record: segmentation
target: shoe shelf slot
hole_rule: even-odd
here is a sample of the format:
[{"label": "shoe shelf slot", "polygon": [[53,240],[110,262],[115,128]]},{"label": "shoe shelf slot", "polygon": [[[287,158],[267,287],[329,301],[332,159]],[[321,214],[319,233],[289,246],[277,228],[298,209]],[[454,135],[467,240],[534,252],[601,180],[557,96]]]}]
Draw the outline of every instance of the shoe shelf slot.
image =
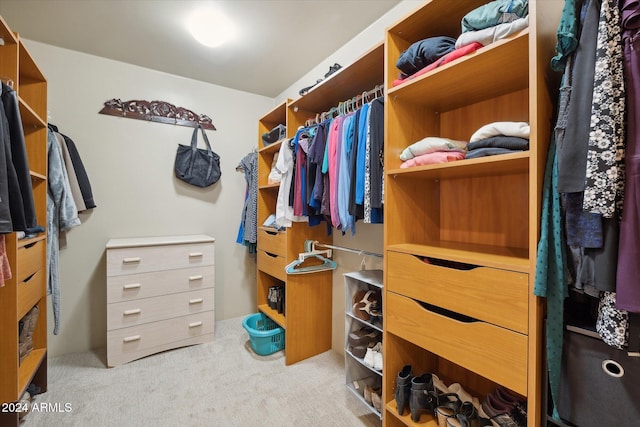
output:
[{"label": "shoe shelf slot", "polygon": [[[381,373],[373,370],[363,365],[355,358],[348,357],[345,362],[346,372],[346,386],[357,398],[373,412],[382,417],[381,411],[374,407],[372,402],[369,396],[365,394],[365,389],[368,385],[373,391],[377,391],[380,397],[382,396],[382,377]],[[380,404],[380,409],[382,409],[382,404]]]},{"label": "shoe shelf slot", "polygon": [[356,362],[364,368],[381,377],[382,375],[382,371],[376,369],[366,364],[365,365],[364,358],[362,358],[358,357],[352,353],[349,349],[345,349],[345,353],[354,361]]}]

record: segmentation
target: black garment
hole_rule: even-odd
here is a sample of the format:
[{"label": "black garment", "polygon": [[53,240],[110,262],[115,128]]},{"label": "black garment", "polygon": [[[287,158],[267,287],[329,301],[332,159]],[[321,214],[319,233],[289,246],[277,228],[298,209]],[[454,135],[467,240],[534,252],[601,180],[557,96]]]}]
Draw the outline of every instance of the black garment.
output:
[{"label": "black garment", "polygon": [[4,110],[3,104],[0,101],[0,188],[0,234],[9,233],[13,231],[12,218],[11,216],[10,205],[8,175],[8,170],[11,165],[6,161],[6,153],[10,152],[10,148],[8,122]]},{"label": "black garment", "polygon": [[[15,193],[16,187],[10,183],[13,177],[9,174],[10,186],[9,201],[12,214],[13,227],[14,231],[24,231],[28,228],[36,227],[37,223],[30,171],[26,149],[25,141],[17,96],[14,90],[6,84],[2,83],[2,102],[4,107],[9,129],[10,151],[7,156],[7,164],[12,163],[15,170],[15,177],[17,181],[17,193]],[[20,207],[23,211],[24,217],[21,216]],[[11,173],[10,168],[7,172]]]},{"label": "black garment", "polygon": [[384,137],[384,98],[380,97],[372,101],[370,107],[370,172],[371,194],[371,209],[382,209],[383,205],[382,189],[383,183],[383,169]]},{"label": "black garment", "polygon": [[529,150],[529,140],[524,138],[500,135],[496,136],[490,137],[467,144],[467,148],[469,151],[480,148],[486,148],[490,147],[497,148],[503,148],[513,150]]},{"label": "black garment", "polygon": [[50,123],[48,126],[50,130],[61,135],[64,141],[72,163],[75,174],[86,209],[91,209],[96,207],[89,178],[76,146],[73,140],[67,136],[59,132],[58,127]]},{"label": "black garment", "polygon": [[567,120],[563,140],[558,142],[558,192],[567,193],[584,191],[585,187],[587,157],[589,138],[595,67],[597,38],[601,0],[590,0],[580,38],[579,44],[575,52],[575,59],[573,63],[572,84],[570,99],[567,114]]},{"label": "black garment", "polygon": [[434,62],[443,56],[451,52],[455,49],[455,39],[450,37],[442,36],[438,36],[425,39],[414,43],[407,49],[401,53],[395,66],[407,76],[412,75]]}]

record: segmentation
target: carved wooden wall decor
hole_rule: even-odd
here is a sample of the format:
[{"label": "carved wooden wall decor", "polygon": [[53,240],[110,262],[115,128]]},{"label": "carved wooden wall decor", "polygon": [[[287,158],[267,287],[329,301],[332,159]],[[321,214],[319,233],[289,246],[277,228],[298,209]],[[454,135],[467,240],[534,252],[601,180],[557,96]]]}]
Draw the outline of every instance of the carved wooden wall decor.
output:
[{"label": "carved wooden wall decor", "polygon": [[171,124],[190,127],[195,127],[199,124],[205,129],[216,130],[211,118],[206,115],[199,115],[188,109],[176,106],[170,103],[163,101],[132,100],[124,102],[114,98],[104,103],[104,107],[98,113],[103,114],[148,121]]}]

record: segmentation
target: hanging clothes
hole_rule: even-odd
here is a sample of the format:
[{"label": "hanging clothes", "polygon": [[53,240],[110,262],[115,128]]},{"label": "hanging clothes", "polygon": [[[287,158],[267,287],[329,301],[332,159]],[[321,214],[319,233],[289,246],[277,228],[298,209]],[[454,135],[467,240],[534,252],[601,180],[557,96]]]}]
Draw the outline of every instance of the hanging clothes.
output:
[{"label": "hanging clothes", "polygon": [[8,142],[5,133],[5,157],[8,175],[9,201],[13,231],[26,231],[37,227],[37,221],[29,166],[17,95],[11,87],[2,82],[2,92],[1,96],[8,133]]},{"label": "hanging clothes", "polygon": [[627,97],[627,123],[625,160],[626,176],[626,184],[624,196],[624,205],[620,227],[620,233],[617,268],[617,308],[634,312],[640,312],[640,286],[638,282],[640,275],[640,211],[640,79],[640,58],[637,53],[640,48],[640,4],[635,0],[622,0],[620,4],[622,23],[622,37],[624,45],[624,71]]},{"label": "hanging clothes", "polygon": [[58,259],[59,261],[59,238],[61,233],[73,227],[80,225],[80,220],[77,215],[78,211],[73,198],[66,168],[64,162],[61,148],[53,131],[48,128],[47,149],[47,168],[48,172],[47,189],[47,293],[52,296],[52,305],[54,317],[54,334],[58,335],[60,326],[60,309],[61,303]]},{"label": "hanging clothes", "polygon": [[58,130],[57,126],[49,123],[48,127],[57,135],[61,135],[62,139],[58,141],[64,145],[64,151],[71,166],[72,167],[67,167],[67,174],[74,173],[74,180],[77,184],[79,192],[77,197],[83,199],[79,206],[84,206],[85,209],[79,209],[80,213],[81,211],[95,208],[96,206],[90,181],[85,167],[75,143],[72,139]]},{"label": "hanging clothes", "polygon": [[240,228],[236,242],[248,247],[248,253],[256,253],[257,247],[257,203],[258,181],[258,156],[256,151],[253,151],[242,158],[236,169],[244,172],[246,184],[245,201],[243,208],[241,217]]}]

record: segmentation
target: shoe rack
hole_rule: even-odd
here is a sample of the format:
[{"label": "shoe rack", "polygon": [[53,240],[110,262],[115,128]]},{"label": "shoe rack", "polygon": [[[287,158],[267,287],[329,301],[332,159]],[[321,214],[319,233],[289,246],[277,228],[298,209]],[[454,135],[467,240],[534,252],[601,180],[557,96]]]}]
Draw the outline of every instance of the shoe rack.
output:
[{"label": "shoe rack", "polygon": [[345,292],[345,369],[346,385],[349,390],[373,412],[382,418],[382,411],[375,407],[370,395],[371,391],[378,389],[378,394],[381,394],[382,380],[382,370],[375,369],[371,364],[366,362],[362,354],[354,351],[349,338],[350,334],[363,330],[370,330],[379,337],[370,343],[382,342],[383,320],[382,316],[371,316],[367,319],[361,318],[369,316],[355,315],[353,302],[355,298],[369,291],[377,292],[381,297],[383,286],[383,270],[364,270],[344,274]]},{"label": "shoe rack", "polygon": [[[46,232],[31,238],[18,239],[15,232],[4,235],[8,260],[12,275],[0,289],[0,404],[18,401],[28,386],[33,383],[44,392],[47,388],[47,334],[46,279]],[[46,227],[47,167],[47,82],[18,35],[14,33],[0,16],[0,66],[0,78],[4,83],[13,82],[13,89],[17,92],[32,186],[35,211],[38,225]],[[18,333],[20,320],[37,305],[38,313],[31,338],[33,349],[20,362],[19,351],[20,345]],[[1,411],[0,416],[0,426],[19,425],[19,413]]]},{"label": "shoe rack", "polygon": [[[527,400],[528,426],[542,426],[542,370],[544,301],[533,295],[543,176],[553,107],[549,62],[553,54],[563,1],[529,1],[529,28],[395,87],[391,83],[399,75],[395,64],[401,53],[413,43],[426,38],[443,35],[458,38],[463,16],[488,2],[484,0],[430,0],[387,29],[385,40],[386,53],[385,154],[384,354],[383,426],[416,425],[407,414],[398,416],[394,395],[397,373],[409,363],[415,376],[425,372],[435,373],[445,384],[459,383],[481,400],[500,385]],[[531,127],[530,151],[402,169],[399,154],[408,146],[429,135],[468,141],[472,133],[483,125],[498,121],[526,121]],[[433,417],[424,413],[418,425],[438,425]]]}]

